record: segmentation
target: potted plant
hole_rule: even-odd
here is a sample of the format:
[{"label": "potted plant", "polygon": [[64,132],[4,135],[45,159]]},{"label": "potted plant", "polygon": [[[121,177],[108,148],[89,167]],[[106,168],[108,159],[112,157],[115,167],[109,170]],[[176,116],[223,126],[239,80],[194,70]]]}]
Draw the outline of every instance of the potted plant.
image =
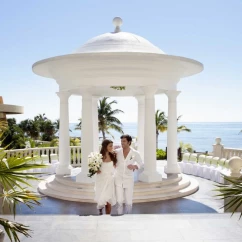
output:
[{"label": "potted plant", "polygon": [[[0,148],[0,207],[1,215],[7,209],[9,213],[13,214],[15,221],[16,206],[21,203],[26,205],[31,209],[35,205],[40,205],[39,201],[41,197],[38,193],[28,190],[31,186],[28,182],[28,180],[41,180],[34,175],[40,174],[42,173],[26,173],[26,169],[27,170],[38,168],[43,168],[47,166],[45,165],[35,164],[32,160],[36,157],[13,157],[7,158],[6,155],[5,148]],[[23,233],[26,237],[30,237],[29,231],[31,231],[29,227],[23,224],[0,217],[0,225],[4,228],[0,230],[0,242],[3,241],[4,234],[4,230],[11,241],[20,241],[17,233]],[[0,141],[1,141],[5,130],[7,130],[7,121],[0,121]]]}]

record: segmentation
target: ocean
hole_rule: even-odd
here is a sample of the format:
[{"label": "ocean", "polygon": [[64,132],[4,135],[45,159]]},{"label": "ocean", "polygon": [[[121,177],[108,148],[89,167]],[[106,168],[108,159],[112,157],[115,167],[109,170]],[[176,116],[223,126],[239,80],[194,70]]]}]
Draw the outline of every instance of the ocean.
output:
[{"label": "ocean", "polygon": [[[188,128],[191,129],[191,133],[185,132],[178,133],[178,145],[181,140],[184,143],[188,143],[192,145],[193,149],[199,152],[212,151],[212,146],[215,142],[215,138],[219,136],[222,140],[222,144],[226,147],[235,148],[242,148],[242,133],[239,134],[240,130],[242,130],[242,122],[180,122],[179,125],[184,125]],[[130,134],[132,136],[137,137],[137,123],[123,123],[123,129],[124,133]],[[163,133],[160,133],[158,143],[158,147],[165,150],[167,139],[167,132]],[[70,125],[70,130],[73,131],[69,133],[71,137],[81,137],[81,130],[75,130],[76,124],[72,123]],[[115,141],[115,142],[119,142],[120,138],[120,134],[114,131],[110,131],[114,137],[114,140],[111,136],[107,136]]]}]

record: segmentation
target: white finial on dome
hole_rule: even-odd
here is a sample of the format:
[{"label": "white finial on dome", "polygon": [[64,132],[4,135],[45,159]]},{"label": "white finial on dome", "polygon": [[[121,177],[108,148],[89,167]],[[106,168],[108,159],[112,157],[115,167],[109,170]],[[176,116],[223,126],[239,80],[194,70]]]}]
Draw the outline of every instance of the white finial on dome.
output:
[{"label": "white finial on dome", "polygon": [[115,33],[120,32],[121,28],[120,30],[120,26],[121,26],[123,22],[121,18],[120,17],[116,17],[113,19],[113,23],[115,27],[114,33],[115,31]]}]

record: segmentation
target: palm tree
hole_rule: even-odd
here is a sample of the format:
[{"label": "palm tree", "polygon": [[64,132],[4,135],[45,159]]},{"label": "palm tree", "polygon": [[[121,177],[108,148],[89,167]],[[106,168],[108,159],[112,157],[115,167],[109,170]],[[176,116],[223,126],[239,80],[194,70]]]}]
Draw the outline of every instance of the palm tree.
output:
[{"label": "palm tree", "polygon": [[[187,132],[191,132],[191,129],[188,128],[184,125],[180,125],[182,126],[178,126],[177,131],[178,133],[183,131]],[[179,117],[178,115],[177,121],[179,121],[179,120],[182,116],[181,114]]]},{"label": "palm tree", "polygon": [[156,129],[156,149],[158,149],[158,142],[159,132],[163,133],[163,132],[167,131],[167,117],[166,117],[164,112],[162,112],[159,110],[157,110],[155,115]]},{"label": "palm tree", "polygon": [[79,123],[76,125],[75,130],[81,130],[82,122],[82,118],[77,119],[79,120]]},{"label": "palm tree", "polygon": [[[111,129],[123,134],[122,125],[121,121],[117,118],[115,116],[116,114],[123,113],[123,111],[118,109],[114,109],[113,111],[112,106],[113,104],[117,104],[117,101],[115,100],[108,102],[109,97],[103,97],[103,98],[99,100],[98,107],[98,120],[99,132],[102,132],[103,139],[107,138],[106,137],[106,134],[113,136],[109,131]],[[75,129],[81,129],[82,121],[81,117],[79,120],[80,121],[78,125],[77,125]]]},{"label": "palm tree", "polygon": [[54,126],[57,131],[58,132],[60,128],[60,119],[58,119],[54,122]]},{"label": "palm tree", "polygon": [[54,123],[50,120],[46,120],[44,123],[43,128],[44,126],[44,131],[42,135],[42,140],[45,141],[50,141],[55,138],[55,135],[57,131],[55,128]]},{"label": "palm tree", "polygon": [[[158,140],[159,132],[161,132],[162,133],[167,131],[168,127],[168,119],[165,115],[165,113],[159,110],[157,110],[155,115],[156,129],[156,148],[158,148]],[[187,132],[191,132],[191,129],[188,128],[184,125],[182,125],[177,127],[177,131],[178,133],[183,131]],[[177,120],[178,122],[181,117],[181,114],[180,116],[178,116]]]},{"label": "palm tree", "polygon": [[[13,157],[7,158],[3,147],[0,151],[0,210],[8,209],[15,217],[16,209],[16,205],[20,204],[20,203],[24,204],[30,208],[33,208],[33,205],[40,205],[39,201],[41,197],[38,193],[30,191],[26,188],[31,186],[27,181],[30,180],[40,180],[34,176],[41,173],[25,173],[24,171],[31,169],[38,168],[42,168],[46,167],[45,165],[31,164],[33,157]],[[29,227],[19,223],[15,222],[9,220],[4,218],[0,218],[0,225],[2,225],[8,236],[11,241],[14,239],[15,242],[20,241],[17,233],[23,233],[26,237],[30,237],[30,231]],[[0,139],[2,136],[4,131],[6,130],[7,122],[0,121]],[[1,210],[0,214],[4,213]],[[0,228],[0,235],[2,232]]]},{"label": "palm tree", "polygon": [[117,102],[118,101],[114,100],[108,103],[107,100],[110,98],[108,97],[103,97],[103,98],[99,100],[98,111],[98,121],[99,131],[102,132],[103,139],[105,139],[107,134],[111,135],[112,134],[108,131],[111,129],[112,129],[122,134],[123,134],[122,125],[121,121],[113,115],[115,115],[121,113],[123,113],[123,111],[118,109],[114,109],[113,111],[112,106],[113,104],[117,104]]},{"label": "palm tree", "polygon": [[9,118],[11,119],[7,119],[7,129],[2,132],[2,136],[3,134],[4,136],[1,141],[1,143],[3,147],[7,147],[9,149],[20,149],[25,147],[25,140],[26,138],[23,131],[18,125],[15,118]]}]

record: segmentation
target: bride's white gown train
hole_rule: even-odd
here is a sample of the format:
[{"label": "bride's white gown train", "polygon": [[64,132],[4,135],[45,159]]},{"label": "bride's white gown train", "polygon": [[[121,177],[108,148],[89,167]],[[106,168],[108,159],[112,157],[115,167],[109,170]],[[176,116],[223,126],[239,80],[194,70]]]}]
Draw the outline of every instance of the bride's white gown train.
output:
[{"label": "bride's white gown train", "polygon": [[113,162],[103,162],[100,170],[101,172],[100,174],[96,174],[95,191],[95,197],[94,199],[97,203],[97,209],[102,209],[107,203],[107,202],[111,204],[113,207],[116,203],[115,189],[114,182],[114,171]]}]

